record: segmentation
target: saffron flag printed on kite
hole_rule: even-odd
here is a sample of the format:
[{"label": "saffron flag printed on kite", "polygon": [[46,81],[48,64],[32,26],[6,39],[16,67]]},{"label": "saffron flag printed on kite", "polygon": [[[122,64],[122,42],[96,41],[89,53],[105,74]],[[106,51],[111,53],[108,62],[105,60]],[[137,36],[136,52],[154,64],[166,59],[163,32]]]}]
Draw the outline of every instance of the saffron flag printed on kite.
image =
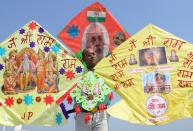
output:
[{"label": "saffron flag printed on kite", "polygon": [[193,117],[193,103],[192,99],[193,91],[193,71],[192,73],[193,65],[193,45],[184,40],[173,35],[155,26],[150,24],[130,38],[111,52],[113,53],[98,63],[95,68],[95,73],[104,79],[106,84],[110,87],[114,88],[116,92],[122,96],[123,100],[111,107],[108,111],[112,116],[134,123],[153,125],[159,124],[163,124],[182,118]]},{"label": "saffron flag printed on kite", "polygon": [[84,9],[72,19],[58,35],[61,40],[69,47],[71,48],[74,53],[77,53],[77,57],[81,59],[81,51],[87,48],[92,46],[95,50],[97,54],[97,58],[100,60],[101,59],[109,53],[113,48],[118,46],[119,45],[127,39],[129,35],[128,34],[111,14],[108,10],[99,3],[95,2],[89,6]]},{"label": "saffron flag printed on kite", "polygon": [[84,71],[84,67],[79,60],[71,56],[64,47],[64,46],[55,39],[43,28],[39,24],[34,21],[31,21],[17,31],[6,40],[0,44],[0,84],[1,89],[0,94],[0,125],[8,126],[12,126],[21,124],[28,125],[60,125],[66,123],[66,119],[63,115],[65,108],[61,112],[60,106],[55,103],[61,95],[62,96],[69,88],[73,87],[76,80]]}]

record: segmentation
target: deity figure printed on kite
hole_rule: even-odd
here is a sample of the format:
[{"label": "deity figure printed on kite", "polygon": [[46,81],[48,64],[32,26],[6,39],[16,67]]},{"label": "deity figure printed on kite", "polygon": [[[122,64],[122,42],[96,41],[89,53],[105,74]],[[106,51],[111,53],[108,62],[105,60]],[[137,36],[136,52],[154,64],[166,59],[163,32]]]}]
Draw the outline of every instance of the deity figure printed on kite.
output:
[{"label": "deity figure printed on kite", "polygon": [[170,85],[166,79],[166,75],[164,74],[159,73],[155,73],[155,77],[156,85],[155,85],[157,88],[158,92],[163,93],[169,93],[170,91]]},{"label": "deity figure printed on kite", "polygon": [[82,40],[82,50],[84,50],[86,48],[93,47],[97,55],[97,58],[99,62],[104,56],[108,55],[109,49],[109,36],[107,31],[105,27],[101,24],[97,22],[92,22],[92,23],[88,25],[84,32]]},{"label": "deity figure printed on kite", "polygon": [[3,87],[2,88],[2,92],[5,94],[13,94],[17,93],[16,91],[17,81],[18,81],[17,77],[17,73],[18,67],[17,66],[16,59],[17,51],[15,50],[13,50],[9,52],[9,56],[8,60],[7,58],[4,58],[5,66],[5,71],[3,75],[4,83]]},{"label": "deity figure printed on kite", "polygon": [[144,88],[144,92],[147,93],[152,93],[153,91],[153,85],[152,81],[151,81],[148,79]]},{"label": "deity figure printed on kite", "polygon": [[28,51],[24,51],[23,58],[21,62],[18,70],[19,84],[21,90],[24,91],[33,89],[35,86],[33,80],[34,82],[35,74],[35,65],[33,61],[29,59],[31,58],[30,57],[28,53],[26,52]]},{"label": "deity figure printed on kite", "polygon": [[129,65],[136,65],[137,63],[137,61],[134,54],[131,54],[130,57],[129,61]]},{"label": "deity figure printed on kite", "polygon": [[170,93],[171,91],[171,89],[169,77],[169,73],[165,72],[163,73],[157,72],[153,72],[155,73],[147,73],[146,76],[147,77],[144,82],[144,92],[147,93]]},{"label": "deity figure printed on kite", "polygon": [[147,48],[139,50],[139,54],[140,66],[152,66],[164,64],[167,64],[167,60],[166,56],[165,47],[154,47],[152,48]]},{"label": "deity figure printed on kite", "polygon": [[179,61],[179,57],[177,55],[175,50],[171,50],[171,55],[169,59],[170,59],[170,62],[178,62]]},{"label": "deity figure printed on kite", "polygon": [[36,65],[36,75],[37,75],[36,79],[37,87],[37,92],[40,93],[41,93],[41,91],[43,88],[45,82],[46,72],[45,66],[46,66],[45,54],[40,48],[38,51],[38,57]]},{"label": "deity figure printed on kite", "polygon": [[58,76],[57,71],[56,56],[54,54],[50,53],[48,55],[48,59],[46,65],[46,74],[44,86],[43,93],[55,93],[59,92],[58,85]]},{"label": "deity figure printed on kite", "polygon": [[151,49],[150,48],[147,52],[146,51],[144,55],[146,55],[144,57],[148,65],[155,65],[159,62],[157,62],[157,58],[154,51]]}]

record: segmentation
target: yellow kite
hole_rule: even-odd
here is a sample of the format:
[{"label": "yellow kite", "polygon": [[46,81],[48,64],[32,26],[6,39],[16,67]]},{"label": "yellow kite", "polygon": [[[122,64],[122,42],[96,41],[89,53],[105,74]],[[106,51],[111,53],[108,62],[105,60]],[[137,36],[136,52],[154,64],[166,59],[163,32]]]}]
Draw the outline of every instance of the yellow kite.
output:
[{"label": "yellow kite", "polygon": [[153,125],[163,124],[182,118],[193,117],[193,102],[191,97],[193,94],[193,46],[192,44],[165,31],[151,24],[150,24],[130,38],[125,42],[115,49],[113,50],[112,54],[100,61],[95,68],[95,72],[104,79],[108,86],[112,87],[123,99],[118,103],[111,107],[108,111],[112,116],[134,123]]},{"label": "yellow kite", "polygon": [[66,123],[66,118],[69,116],[65,116],[66,111],[64,106],[65,105],[61,103],[59,107],[60,100],[59,98],[64,95],[66,91],[75,86],[74,84],[79,76],[83,73],[84,67],[79,60],[71,56],[64,47],[61,43],[60,43],[35,21],[31,21],[17,31],[3,42],[0,45],[0,113],[0,125],[8,126],[12,126],[21,124],[32,125],[60,125]]}]

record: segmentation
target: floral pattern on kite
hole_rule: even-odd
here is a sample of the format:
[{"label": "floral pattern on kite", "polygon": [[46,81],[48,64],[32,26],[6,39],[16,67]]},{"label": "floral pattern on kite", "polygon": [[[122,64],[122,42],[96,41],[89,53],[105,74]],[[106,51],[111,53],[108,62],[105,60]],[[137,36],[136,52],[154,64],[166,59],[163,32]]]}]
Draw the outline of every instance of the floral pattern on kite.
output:
[{"label": "floral pattern on kite", "polygon": [[77,104],[78,104],[85,110],[90,111],[97,107],[99,104],[105,101],[105,97],[107,97],[112,91],[112,89],[110,88],[105,84],[103,79],[96,76],[93,72],[89,71],[89,72],[85,74],[80,78],[79,78],[77,83],[77,87],[72,90],[70,94],[72,97],[76,99]]}]

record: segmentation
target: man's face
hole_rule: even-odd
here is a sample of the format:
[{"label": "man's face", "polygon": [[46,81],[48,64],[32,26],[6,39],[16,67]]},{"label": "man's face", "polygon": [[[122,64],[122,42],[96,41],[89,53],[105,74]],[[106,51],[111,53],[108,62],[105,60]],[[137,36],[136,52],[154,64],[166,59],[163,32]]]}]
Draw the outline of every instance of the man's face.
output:
[{"label": "man's face", "polygon": [[92,37],[93,41],[93,44],[97,52],[98,51],[103,51],[104,42],[103,41],[103,36],[101,35],[96,35],[98,36],[93,37],[95,36]]},{"label": "man's face", "polygon": [[93,33],[89,34],[88,39],[89,39],[89,43],[92,43],[92,45],[96,52],[100,52],[103,51],[104,41],[103,34],[99,32],[95,32],[97,33]]},{"label": "man's face", "polygon": [[83,60],[87,65],[89,67],[93,68],[97,63],[97,59],[95,51],[93,48],[86,48],[85,51],[83,58]]}]

